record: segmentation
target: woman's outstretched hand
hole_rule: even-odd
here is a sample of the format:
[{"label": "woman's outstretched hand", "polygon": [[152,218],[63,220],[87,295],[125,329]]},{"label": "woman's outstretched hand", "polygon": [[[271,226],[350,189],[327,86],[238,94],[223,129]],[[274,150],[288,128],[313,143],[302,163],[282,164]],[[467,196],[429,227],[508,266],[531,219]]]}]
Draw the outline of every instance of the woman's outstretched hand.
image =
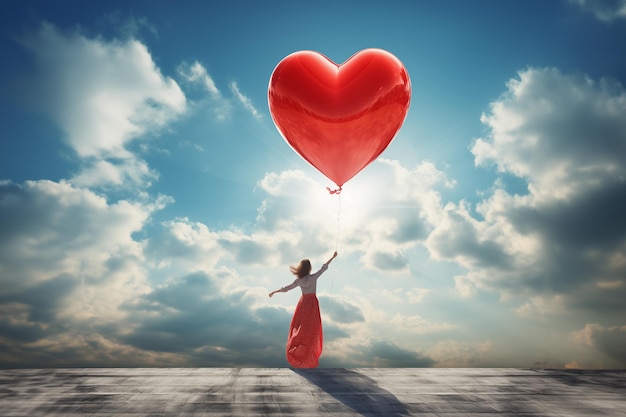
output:
[{"label": "woman's outstretched hand", "polygon": [[336,257],[337,257],[337,252],[336,250],[333,254],[333,255],[326,263],[326,265],[329,265],[332,260]]}]

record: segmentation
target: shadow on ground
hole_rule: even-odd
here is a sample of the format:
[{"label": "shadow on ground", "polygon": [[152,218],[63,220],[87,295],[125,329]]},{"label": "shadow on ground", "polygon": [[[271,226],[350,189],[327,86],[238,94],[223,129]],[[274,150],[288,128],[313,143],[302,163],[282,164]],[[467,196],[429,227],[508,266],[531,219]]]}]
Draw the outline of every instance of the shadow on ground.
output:
[{"label": "shadow on ground", "polygon": [[303,377],[354,411],[367,416],[376,415],[394,417],[407,416],[411,414],[406,405],[398,400],[392,393],[379,387],[374,380],[353,370],[343,369],[296,369],[292,371]]}]

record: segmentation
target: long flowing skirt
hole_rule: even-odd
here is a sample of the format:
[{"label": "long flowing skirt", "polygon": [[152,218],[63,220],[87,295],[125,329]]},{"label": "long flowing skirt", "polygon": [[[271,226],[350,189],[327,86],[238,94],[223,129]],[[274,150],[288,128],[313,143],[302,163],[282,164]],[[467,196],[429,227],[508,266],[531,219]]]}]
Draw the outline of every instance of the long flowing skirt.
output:
[{"label": "long flowing skirt", "polygon": [[286,348],[287,360],[294,368],[314,368],[318,366],[318,360],[321,355],[323,346],[323,333],[319,305],[318,300],[315,294],[303,294],[300,299],[297,305],[292,319]]}]

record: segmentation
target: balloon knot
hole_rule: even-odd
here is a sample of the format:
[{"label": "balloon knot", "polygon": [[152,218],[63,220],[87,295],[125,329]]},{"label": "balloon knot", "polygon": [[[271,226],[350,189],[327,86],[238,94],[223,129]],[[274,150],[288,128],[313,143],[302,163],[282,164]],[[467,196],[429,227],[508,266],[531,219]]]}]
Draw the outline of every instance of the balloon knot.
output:
[{"label": "balloon knot", "polygon": [[342,190],[342,188],[340,185],[339,188],[332,190],[328,187],[326,187],[326,188],[331,195],[334,194],[340,194]]}]

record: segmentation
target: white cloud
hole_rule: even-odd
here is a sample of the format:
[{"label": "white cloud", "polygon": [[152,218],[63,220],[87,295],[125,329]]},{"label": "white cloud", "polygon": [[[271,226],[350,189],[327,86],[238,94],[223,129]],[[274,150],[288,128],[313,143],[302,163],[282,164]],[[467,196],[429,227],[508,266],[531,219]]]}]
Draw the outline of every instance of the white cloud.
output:
[{"label": "white cloud", "polygon": [[[272,196],[265,200],[259,210],[258,224],[262,229],[273,232],[277,230],[297,232],[300,237],[295,242],[307,246],[312,245],[309,251],[318,254],[322,248],[326,251],[334,246],[339,229],[339,247],[343,253],[362,253],[362,267],[385,272],[407,273],[410,267],[405,252],[423,241],[440,220],[442,213],[441,196],[435,188],[441,186],[454,186],[433,164],[427,162],[420,164],[413,169],[404,168],[396,161],[380,159],[374,162],[346,185],[340,196],[330,194],[319,184],[297,171],[289,171],[278,174],[268,174],[258,185]],[[338,219],[339,227],[329,219]]]},{"label": "white cloud", "polygon": [[235,96],[248,111],[252,114],[255,119],[261,119],[262,116],[254,106],[250,98],[246,96],[240,91],[236,82],[232,81],[230,85],[231,90]]},{"label": "white cloud", "polygon": [[578,5],[581,9],[591,13],[599,20],[608,22],[622,18],[626,18],[626,0],[569,0],[574,4]]},{"label": "white cloud", "polygon": [[556,295],[552,296],[536,296],[532,297],[526,302],[515,309],[515,313],[520,317],[524,318],[539,319],[545,319],[559,313],[564,312],[564,297],[561,295]]},{"label": "white cloud", "polygon": [[[189,366],[188,358],[180,355],[167,352],[154,352],[136,348],[127,344],[120,343],[95,331],[82,329],[52,334],[46,337],[30,343],[16,344],[13,340],[0,338],[0,363],[4,366],[25,366],[47,368],[52,366],[59,367],[102,367],[103,365],[117,367],[158,367],[166,363],[176,367]],[[2,319],[0,315],[0,323]]]},{"label": "white cloud", "polygon": [[209,94],[209,105],[213,112],[215,119],[219,121],[223,121],[229,118],[232,112],[232,105],[230,101],[222,95],[211,76],[208,73],[203,65],[196,60],[191,64],[184,62],[178,67],[178,74],[189,84],[197,86]]},{"label": "white cloud", "polygon": [[190,65],[183,63],[178,69],[179,74],[185,79],[190,82],[200,84],[210,95],[216,99],[222,99],[222,95],[216,86],[213,80],[202,65],[198,61],[194,61],[194,63]]},{"label": "white cloud", "polygon": [[72,184],[81,187],[105,187],[109,186],[133,188],[139,186],[151,186],[151,180],[156,180],[159,176],[157,172],[149,168],[146,162],[140,159],[132,158],[112,162],[104,159],[90,161],[86,163],[84,168],[71,179]]},{"label": "white cloud", "polygon": [[175,263],[181,271],[200,270],[210,270],[214,268],[222,253],[217,243],[218,233],[209,230],[207,226],[198,222],[193,222],[186,218],[181,218],[164,222],[160,231],[162,232],[146,242],[145,250],[148,255],[148,261],[153,259],[155,263],[151,267],[158,269],[169,268]]},{"label": "white cloud", "polygon": [[219,89],[213,79],[209,74],[204,66],[199,61],[195,61],[191,64],[184,62],[178,67],[178,73],[182,79],[188,84],[197,88],[208,94],[209,99],[200,98],[198,103],[202,106],[206,106],[210,107],[216,120],[220,121],[224,121],[230,118],[233,110],[233,106],[232,102],[233,98],[242,104],[245,109],[250,112],[255,119],[261,119],[262,115],[253,104],[251,99],[242,92],[235,81],[230,82],[229,87],[233,96],[232,98],[225,97]]},{"label": "white cloud", "polygon": [[[64,363],[63,352],[68,352],[67,360],[71,362],[72,352],[76,364],[88,359],[71,350],[84,341],[84,347],[95,348],[87,342],[89,334],[100,331],[99,339],[110,337],[110,329],[123,330],[123,320],[126,315],[119,307],[149,290],[141,243],[132,238],[134,233],[143,229],[152,212],[162,207],[166,199],[148,203],[140,203],[121,200],[113,203],[89,190],[77,188],[66,182],[56,182],[41,180],[15,184],[5,181],[0,186],[0,338],[10,360],[15,360],[19,363],[46,364],[36,358],[50,357],[57,353],[58,363]],[[68,329],[81,334],[75,338],[76,342],[63,346],[52,346],[68,339]],[[0,362],[6,362],[8,356],[0,356]],[[21,350],[22,356],[19,360],[15,357]],[[107,355],[104,350],[97,354]]]},{"label": "white cloud", "polygon": [[[481,118],[489,130],[488,137],[477,139],[471,148],[477,165],[495,164],[499,171],[520,177],[528,183],[528,193],[523,195],[511,194],[496,182],[493,194],[477,204],[475,215],[468,203],[447,204],[440,223],[425,242],[433,257],[442,260],[453,260],[468,271],[456,277],[457,289],[469,296],[477,289],[497,291],[506,296],[545,297],[547,301],[560,294],[565,308],[579,308],[599,312],[624,311],[624,304],[618,300],[626,295],[620,285],[607,285],[621,280],[626,274],[626,220],[622,214],[626,209],[626,93],[620,85],[609,80],[594,81],[587,77],[565,75],[555,69],[528,69],[519,73],[519,78],[509,82],[507,92],[491,105],[491,111]],[[545,304],[532,297],[532,303],[521,307],[517,313],[528,316],[531,308],[549,312]]]},{"label": "white cloud", "polygon": [[284,342],[274,335],[281,324],[289,320],[289,313],[284,310],[268,307],[252,308],[250,297],[240,290],[226,291],[221,288],[220,281],[233,279],[232,273],[225,272],[222,277],[202,272],[196,272],[175,279],[134,300],[125,307],[128,311],[131,330],[120,336],[121,340],[130,345],[149,351],[178,353],[191,358],[204,356],[206,364],[229,366],[273,360],[275,365],[283,358],[277,353],[283,351],[278,347]]},{"label": "white cloud", "polygon": [[105,156],[124,157],[128,155],[124,147],[129,141],[146,132],[162,126],[185,110],[185,97],[176,83],[170,78],[163,77],[153,61],[146,47],[135,39],[124,42],[108,42],[89,39],[77,33],[63,35],[53,25],[43,24],[41,30],[25,43],[35,54],[43,78],[37,85],[42,104],[67,133],[67,140],[80,156]]},{"label": "white cloud", "polygon": [[571,339],[576,342],[584,346],[597,350],[614,362],[614,366],[622,368],[626,365],[626,325],[618,326],[603,326],[599,324],[588,324],[582,329],[571,333]]},{"label": "white cloud", "polygon": [[130,235],[141,229],[152,211],[159,207],[124,201],[109,204],[105,198],[85,189],[76,188],[65,182],[58,183],[46,180],[26,182],[22,185],[5,183],[0,186],[0,207],[2,222],[0,261],[1,275],[3,279],[3,292],[18,291],[51,278],[65,274],[80,277],[90,276],[83,271],[90,271],[95,275],[88,279],[97,281],[105,269],[104,264],[119,257],[141,257],[141,250]]},{"label": "white cloud", "polygon": [[285,253],[286,248],[298,241],[299,237],[286,231],[272,233],[262,230],[248,234],[241,230],[236,229],[228,230],[212,230],[202,223],[192,221],[186,218],[180,218],[162,223],[161,234],[147,242],[146,251],[156,262],[153,267],[168,270],[170,274],[193,270],[208,271],[213,271],[220,262],[234,263],[240,267],[253,266],[273,267],[293,261],[299,257],[292,251]]},{"label": "white cloud", "polygon": [[[44,23],[39,31],[22,42],[33,53],[37,63],[37,74],[31,86],[31,100],[45,111],[64,132],[66,142],[83,160],[84,171],[77,175],[78,182],[84,184],[91,183],[98,184],[124,177],[136,179],[153,176],[145,169],[145,165],[127,147],[129,143],[161,129],[186,110],[186,98],[174,80],[161,74],[145,45],[134,39],[123,41],[107,41],[100,39],[90,39],[77,32],[64,34],[50,24]],[[102,178],[93,178],[97,174],[102,174]]]},{"label": "white cloud", "polygon": [[492,104],[490,113],[482,116],[481,120],[490,130],[492,134],[488,138],[476,140],[471,149],[477,165],[495,164],[499,171],[507,172],[527,180],[532,192],[537,196],[569,198],[574,193],[601,186],[609,179],[626,180],[626,166],[623,161],[626,150],[626,93],[621,85],[608,79],[595,81],[583,76],[566,75],[554,68],[540,69],[531,68],[520,72],[517,79],[509,80],[508,90],[501,98]]}]

